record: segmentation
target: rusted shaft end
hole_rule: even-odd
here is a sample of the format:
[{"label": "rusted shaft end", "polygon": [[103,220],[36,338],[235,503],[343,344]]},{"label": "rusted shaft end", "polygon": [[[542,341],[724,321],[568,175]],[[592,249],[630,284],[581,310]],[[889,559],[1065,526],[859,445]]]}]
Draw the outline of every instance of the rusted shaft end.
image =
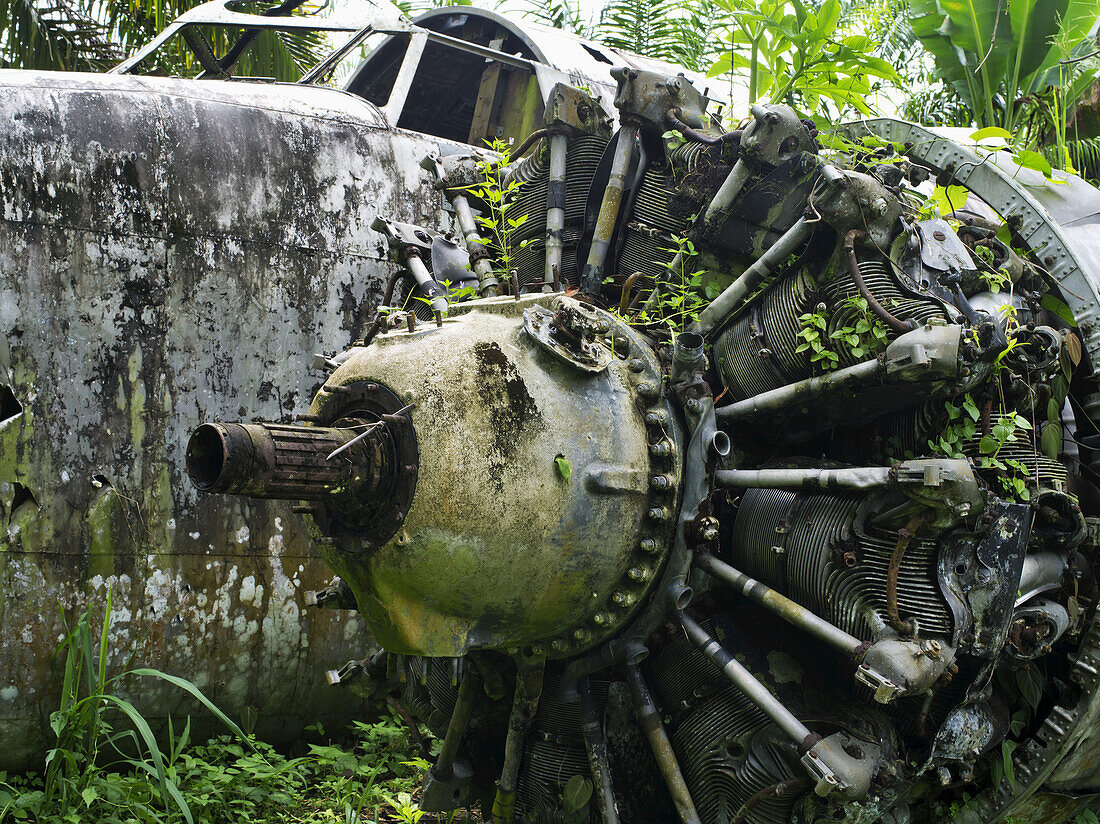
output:
[{"label": "rusted shaft end", "polygon": [[300,500],[323,500],[355,483],[363,474],[356,459],[364,457],[364,450],[353,448],[329,459],[330,454],[357,436],[356,430],[267,424],[207,423],[198,427],[189,439],[186,455],[186,470],[194,486],[203,492],[238,494],[252,497]]}]

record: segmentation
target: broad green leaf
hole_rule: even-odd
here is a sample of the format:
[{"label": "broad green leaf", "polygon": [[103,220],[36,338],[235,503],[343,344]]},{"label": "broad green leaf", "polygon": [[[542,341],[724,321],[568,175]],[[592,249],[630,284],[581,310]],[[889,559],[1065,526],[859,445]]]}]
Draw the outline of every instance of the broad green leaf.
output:
[{"label": "broad green leaf", "polygon": [[1060,424],[1050,424],[1044,427],[1041,438],[1041,446],[1042,450],[1047,457],[1053,460],[1057,460],[1061,449],[1062,439],[1061,428]]},{"label": "broad green leaf", "polygon": [[1049,292],[1043,295],[1040,302],[1041,306],[1059,317],[1075,328],[1077,325],[1072,312],[1067,305]]},{"label": "broad green leaf", "polygon": [[1003,128],[991,126],[977,130],[970,135],[970,139],[976,142],[992,138],[1001,138],[1010,144],[1015,140],[1014,135]]},{"label": "broad green leaf", "polygon": [[572,472],[571,463],[563,456],[560,455],[555,458],[555,464],[558,472],[562,479],[566,481],[570,479]]},{"label": "broad green leaf", "polygon": [[1029,150],[1020,150],[1013,155],[1014,159],[1020,166],[1040,172],[1046,177],[1050,177],[1053,168],[1043,155],[1037,152]]},{"label": "broad green leaf", "polygon": [[566,783],[562,793],[563,811],[569,815],[575,814],[585,808],[591,798],[593,790],[592,782],[580,775],[573,775]]},{"label": "broad green leaf", "polygon": [[942,216],[947,216],[957,209],[963,208],[969,196],[969,191],[966,187],[951,185],[944,187],[937,185],[933,191],[932,199]]}]

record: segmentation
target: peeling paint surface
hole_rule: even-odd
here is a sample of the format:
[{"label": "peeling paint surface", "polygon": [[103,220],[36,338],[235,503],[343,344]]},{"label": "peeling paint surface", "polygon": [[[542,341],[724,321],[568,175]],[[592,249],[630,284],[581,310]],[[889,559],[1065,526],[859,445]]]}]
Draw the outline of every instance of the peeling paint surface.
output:
[{"label": "peeling paint surface", "polygon": [[[375,107],[355,97],[327,89],[115,76],[0,71],[0,316],[0,382],[9,385],[20,408],[4,408],[0,431],[0,769],[26,767],[42,755],[58,682],[51,657],[67,621],[113,594],[111,647],[115,666],[150,666],[190,678],[231,715],[249,706],[259,711],[258,733],[275,739],[294,736],[306,722],[347,718],[358,706],[323,681],[323,671],[368,653],[374,644],[355,614],[304,609],[304,592],[321,588],[331,574],[313,550],[302,520],[283,503],[196,496],[182,466],[187,434],[204,420],[256,415],[274,422],[304,411],[321,378],[307,369],[313,352],[349,345],[363,330],[390,272],[381,237],[368,228],[375,216],[446,226],[439,197],[416,162],[438,146],[425,138],[387,131]],[[154,723],[171,712],[206,717],[177,692],[146,679],[127,694]]]}]

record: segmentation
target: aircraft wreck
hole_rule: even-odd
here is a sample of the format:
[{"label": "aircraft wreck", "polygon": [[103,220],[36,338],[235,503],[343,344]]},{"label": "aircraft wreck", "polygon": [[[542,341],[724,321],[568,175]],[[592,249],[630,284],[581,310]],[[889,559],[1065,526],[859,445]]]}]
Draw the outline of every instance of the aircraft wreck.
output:
[{"label": "aircraft wreck", "polygon": [[[493,821],[725,822],[1066,820],[1098,790],[1100,623],[1097,618],[1097,388],[1100,193],[1072,176],[1050,183],[1000,153],[983,154],[916,125],[882,118],[847,125],[848,149],[823,152],[813,128],[785,106],[753,106],[739,129],[724,131],[710,115],[704,89],[667,67],[610,64],[602,87],[540,70],[500,85],[512,55],[500,29],[455,82],[493,83],[464,113],[451,106],[434,140],[385,127],[415,94],[418,69],[436,38],[426,29],[390,31],[349,83],[376,130],[323,117],[350,169],[397,181],[384,198],[340,196],[326,219],[351,222],[393,265],[369,285],[385,310],[370,314],[361,295],[334,301],[332,283],[366,289],[320,226],[289,223],[300,165],[261,203],[238,196],[231,209],[267,209],[275,243],[172,234],[163,249],[200,242],[211,252],[164,282],[190,299],[309,271],[312,291],[264,293],[306,314],[291,327],[274,310],[266,323],[280,354],[257,363],[224,299],[212,299],[183,361],[168,383],[190,393],[162,417],[179,437],[165,460],[177,524],[224,523],[233,506],[247,507],[252,528],[304,530],[337,578],[313,597],[327,615],[359,615],[383,650],[354,656],[330,680],[369,695],[391,694],[444,739],[423,791],[422,808],[447,811],[480,800]],[[473,218],[512,186],[515,249],[503,253]],[[460,145],[465,138],[507,135],[522,141],[509,165]],[[259,373],[282,395],[274,413],[234,381]],[[961,200],[935,215],[918,191],[935,180]],[[367,133],[396,165],[375,170],[357,154]],[[261,251],[284,256],[245,278],[232,260]],[[315,377],[286,356],[315,349],[321,339]],[[287,250],[297,230],[312,252],[308,264]],[[214,55],[205,55],[203,73],[230,72]],[[394,77],[388,97],[370,90],[378,77]],[[279,153],[251,157],[281,170]],[[186,81],[141,80],[153,91]],[[181,379],[200,374],[202,394]]]},{"label": "aircraft wreck", "polygon": [[[206,419],[251,416],[292,422],[324,378],[309,367],[316,353],[363,338],[393,271],[384,235],[370,228],[377,216],[440,227],[454,218],[449,205],[419,161],[442,150],[467,152],[486,137],[523,138],[539,120],[545,95],[558,81],[579,83],[602,94],[605,111],[614,112],[609,65],[652,65],[548,30],[472,10],[429,15],[421,27],[383,9],[276,17],[243,14],[217,2],[173,21],[164,38],[108,74],[0,72],[0,410],[0,770],[37,766],[52,741],[48,716],[56,709],[57,673],[51,655],[70,620],[113,593],[112,651],[120,666],[130,660],[188,675],[228,712],[257,711],[256,733],[273,741],[290,740],[317,719],[331,726],[350,717],[346,695],[324,684],[326,669],[375,647],[358,616],[306,609],[305,593],[323,588],[330,574],[288,503],[199,497],[184,476],[184,450],[189,432]],[[269,32],[299,25],[328,38],[333,50],[300,84],[241,77],[228,49],[210,75],[197,56],[190,78],[165,77],[157,56],[189,38],[200,44],[219,26],[241,36],[245,24]],[[206,716],[171,689],[147,682],[128,696],[151,723],[189,711],[200,726]],[[422,94],[423,83],[436,83],[444,56],[468,70],[447,100]],[[343,87],[362,62],[361,48],[384,66],[359,73],[362,95],[339,87],[327,72],[344,72]],[[450,112],[442,135],[423,111],[446,103]],[[469,76],[472,54],[483,76]]]}]

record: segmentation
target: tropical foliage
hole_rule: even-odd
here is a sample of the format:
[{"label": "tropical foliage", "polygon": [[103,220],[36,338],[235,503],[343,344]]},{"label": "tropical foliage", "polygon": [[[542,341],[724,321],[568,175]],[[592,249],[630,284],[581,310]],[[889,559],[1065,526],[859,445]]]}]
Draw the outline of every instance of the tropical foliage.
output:
[{"label": "tropical foliage", "polygon": [[739,71],[746,76],[750,103],[765,98],[773,102],[789,103],[810,113],[817,112],[823,101],[830,101],[840,112],[849,107],[864,113],[870,112],[867,102],[876,79],[894,82],[901,80],[891,63],[874,54],[874,43],[868,36],[845,30],[841,22],[843,9],[839,0],[825,0],[816,10],[799,0],[715,0],[730,21],[728,39],[732,48],[710,67],[712,75]]},{"label": "tropical foliage", "polygon": [[1098,10],[1094,0],[910,0],[912,30],[934,57],[939,77],[949,84],[969,108],[978,127],[997,126],[1014,133],[1026,116],[1030,100],[1052,87],[1064,87],[1074,74],[1088,84],[1082,73],[1063,63],[1097,21]]}]

